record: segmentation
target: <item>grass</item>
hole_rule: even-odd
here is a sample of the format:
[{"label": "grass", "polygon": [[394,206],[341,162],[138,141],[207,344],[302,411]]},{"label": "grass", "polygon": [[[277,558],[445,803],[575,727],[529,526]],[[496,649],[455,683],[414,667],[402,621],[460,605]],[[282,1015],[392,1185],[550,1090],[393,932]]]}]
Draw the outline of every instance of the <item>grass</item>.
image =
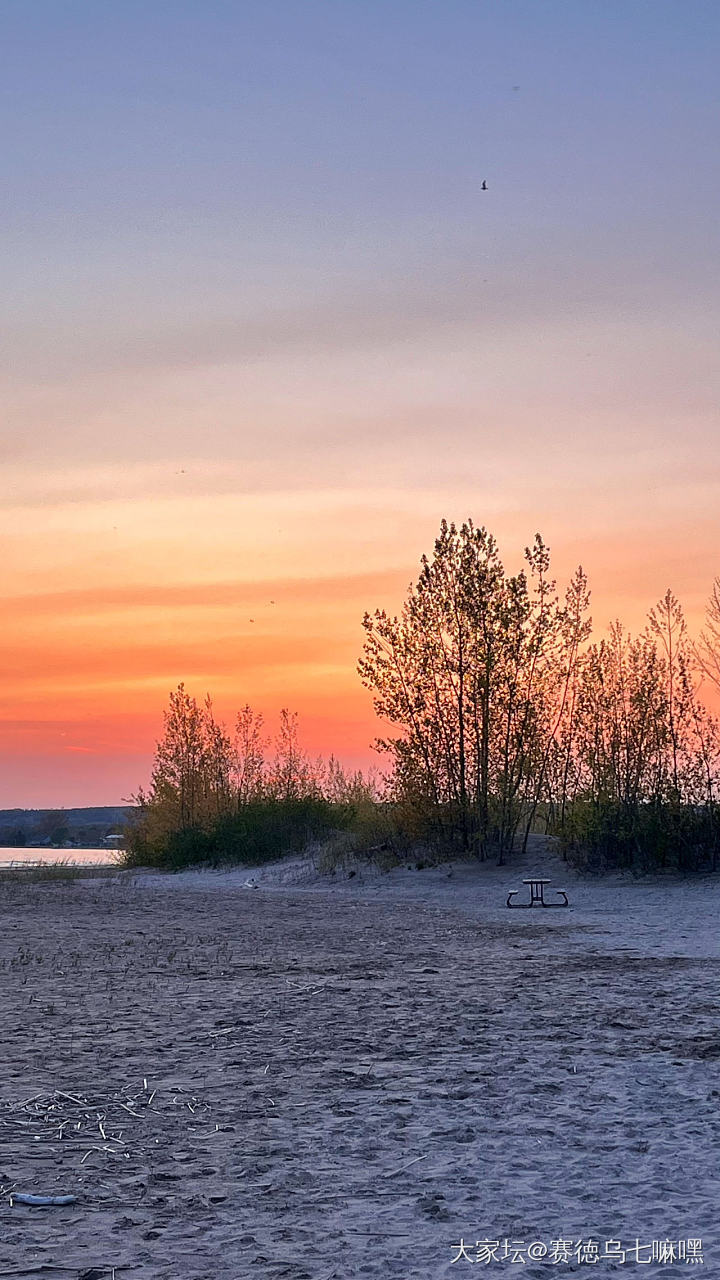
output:
[{"label": "grass", "polygon": [[0,863],[0,883],[15,882],[19,881],[23,883],[68,882],[84,879],[106,879],[117,874],[121,867],[119,863],[105,864],[79,865],[71,860],[62,860],[55,862],[24,862],[18,861],[13,865]]}]

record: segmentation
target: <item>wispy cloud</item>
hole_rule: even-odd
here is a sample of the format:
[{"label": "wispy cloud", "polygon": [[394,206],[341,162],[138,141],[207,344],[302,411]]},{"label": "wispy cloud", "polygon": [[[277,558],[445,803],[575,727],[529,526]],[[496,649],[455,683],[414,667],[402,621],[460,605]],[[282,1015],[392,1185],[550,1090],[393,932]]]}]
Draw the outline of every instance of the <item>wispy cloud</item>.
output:
[{"label": "wispy cloud", "polygon": [[157,610],[161,611],[210,610],[232,611],[244,621],[248,609],[255,609],[261,626],[270,620],[270,610],[274,610],[273,618],[282,619],[291,607],[295,612],[298,606],[318,612],[353,602],[374,602],[376,598],[403,590],[408,576],[406,568],[375,573],[268,579],[250,582],[241,580],[168,584],[133,583],[39,592],[5,597],[2,602],[6,626],[17,620],[52,618],[57,625],[65,617],[98,618],[121,611],[128,618],[133,611]]},{"label": "wispy cloud", "polygon": [[477,243],[460,243],[451,254],[443,245],[440,262],[409,260],[404,269],[373,279],[347,277],[332,288],[319,280],[311,293],[295,288],[296,299],[288,301],[288,289],[274,285],[274,297],[196,299],[190,311],[176,300],[162,306],[148,294],[146,278],[138,277],[132,294],[110,312],[101,293],[96,314],[91,295],[67,299],[56,315],[28,315],[7,327],[5,341],[7,369],[13,380],[29,375],[57,378],[149,370],[188,369],[228,364],[240,367],[302,358],[314,362],[375,350],[400,352],[409,345],[440,347],[470,333],[478,346],[513,337],[520,345],[526,332],[559,328],[569,321],[587,332],[619,322],[626,326],[656,322],[659,313],[670,308],[707,322],[715,305],[711,290],[699,277],[695,291],[636,254],[619,265],[614,251],[581,262],[564,247],[550,249],[546,257],[500,265],[480,238]]}]

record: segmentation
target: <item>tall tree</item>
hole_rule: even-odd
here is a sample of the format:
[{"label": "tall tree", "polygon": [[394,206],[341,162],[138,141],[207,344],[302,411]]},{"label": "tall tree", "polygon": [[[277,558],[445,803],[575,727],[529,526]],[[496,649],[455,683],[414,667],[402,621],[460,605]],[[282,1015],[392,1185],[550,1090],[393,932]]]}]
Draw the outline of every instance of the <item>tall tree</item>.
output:
[{"label": "tall tree", "polygon": [[263,717],[246,704],[237,715],[235,742],[235,772],[237,787],[237,800],[240,805],[249,803],[262,797],[266,789],[267,781],[267,767],[265,752],[267,744],[263,732]]},{"label": "tall tree", "polygon": [[680,724],[684,718],[686,687],[681,679],[681,672],[687,665],[687,644],[686,625],[681,605],[669,588],[664,597],[648,614],[649,631],[659,639],[665,656],[667,709],[672,761],[672,779],[676,800],[680,799],[679,757],[680,747]]},{"label": "tall tree", "polygon": [[397,792],[427,807],[439,829],[457,833],[463,845],[484,854],[492,844],[502,859],[513,842],[521,816],[529,802],[537,804],[537,783],[551,736],[562,664],[557,655],[567,629],[549,573],[549,553],[539,535],[525,553],[527,572],[506,576],[493,536],[469,520],[459,527],[443,520],[432,557],[423,557],[418,582],[410,588],[400,617],[379,610],[364,617],[365,643],[358,670],[364,683],[373,691],[376,712],[400,731],[377,744],[392,757]]},{"label": "tall tree", "polygon": [[716,689],[720,690],[720,576],[714,581],[706,612],[705,625],[698,642],[693,646],[695,660],[703,675],[709,679]]},{"label": "tall tree", "polygon": [[284,801],[298,800],[315,791],[315,781],[308,757],[300,745],[297,713],[284,708],[280,712],[279,730],[275,742],[275,754],[270,773],[269,784],[270,789],[275,798]]}]

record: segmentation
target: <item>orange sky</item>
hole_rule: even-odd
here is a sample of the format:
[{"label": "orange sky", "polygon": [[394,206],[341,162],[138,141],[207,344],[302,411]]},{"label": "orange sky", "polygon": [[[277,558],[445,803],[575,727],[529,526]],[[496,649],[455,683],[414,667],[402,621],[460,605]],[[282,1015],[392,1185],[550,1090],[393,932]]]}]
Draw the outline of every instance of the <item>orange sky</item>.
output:
[{"label": "orange sky", "polygon": [[189,461],[159,497],[146,495],[153,468],[134,491],[118,497],[99,490],[114,478],[119,489],[127,479],[121,467],[112,476],[64,473],[64,484],[78,486],[72,495],[23,491],[24,477],[17,475],[13,510],[4,517],[6,599],[0,649],[6,673],[0,738],[3,802],[6,806],[116,802],[145,782],[168,693],[181,679],[199,699],[211,692],[219,713],[230,720],[245,701],[264,712],[270,724],[284,704],[300,713],[304,743],[313,754],[334,752],[351,763],[368,763],[375,726],[369,699],[354,672],[362,641],[361,619],[365,608],[399,608],[423,550],[430,550],[440,516],[484,520],[499,537],[508,568],[518,567],[523,546],[539,527],[551,546],[560,583],[580,560],[590,574],[596,631],[618,614],[635,628],[668,584],[682,595],[692,624],[699,623],[714,571],[714,511],[700,483],[677,505],[672,525],[657,526],[658,490],[648,496],[628,481],[610,493],[590,477],[581,489],[548,472],[538,487],[537,509],[545,506],[545,520],[517,501],[437,490],[293,490],[250,494],[208,493],[204,468]]}]

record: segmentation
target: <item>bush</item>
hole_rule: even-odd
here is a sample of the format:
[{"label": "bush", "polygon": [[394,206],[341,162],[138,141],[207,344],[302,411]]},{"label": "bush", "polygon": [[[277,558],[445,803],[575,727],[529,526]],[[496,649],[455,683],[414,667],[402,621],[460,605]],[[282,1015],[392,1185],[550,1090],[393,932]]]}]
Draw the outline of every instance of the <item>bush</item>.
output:
[{"label": "bush", "polygon": [[126,829],[126,845],[123,862],[126,867],[149,866],[176,871],[197,864],[219,865],[230,862],[254,865],[310,850],[318,865],[327,871],[351,858],[373,860],[382,865],[394,865],[412,841],[408,832],[403,829],[402,816],[392,804],[373,801],[365,794],[343,802],[332,802],[318,795],[293,799],[261,798],[237,805],[236,809],[203,824],[179,828],[167,820],[162,808],[152,804],[139,808]]},{"label": "bush", "polygon": [[215,865],[226,862],[257,864],[302,851],[311,843],[348,824],[351,814],[342,806],[334,806],[322,798],[307,797],[287,800],[263,799],[249,802],[203,826],[189,826],[182,829],[164,829],[156,820],[157,815],[150,809],[139,817],[128,832],[125,866],[147,865],[176,870],[200,863]]},{"label": "bush", "polygon": [[716,871],[720,858],[718,816],[713,806],[661,803],[627,806],[613,802],[595,802],[576,800],[568,808],[562,828],[557,831],[564,854],[574,864],[589,870],[631,869],[647,873],[655,870],[681,872]]}]

